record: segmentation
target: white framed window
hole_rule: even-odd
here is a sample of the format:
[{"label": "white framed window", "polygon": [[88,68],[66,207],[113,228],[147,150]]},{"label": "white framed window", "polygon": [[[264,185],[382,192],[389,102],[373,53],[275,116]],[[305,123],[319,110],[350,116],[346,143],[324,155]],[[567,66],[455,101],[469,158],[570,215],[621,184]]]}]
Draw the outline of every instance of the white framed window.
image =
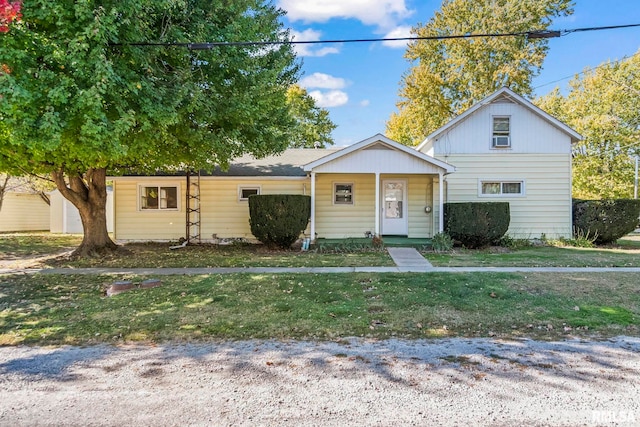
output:
[{"label": "white framed window", "polygon": [[139,208],[144,211],[163,210],[178,210],[179,206],[179,189],[178,185],[139,185]]},{"label": "white framed window", "polygon": [[240,202],[244,202],[248,201],[249,197],[252,195],[257,195],[261,194],[261,187],[259,186],[239,186],[238,189],[238,201]]},{"label": "white framed window", "polygon": [[333,200],[334,204],[349,205],[354,205],[354,183],[334,183]]},{"label": "white framed window", "polygon": [[510,116],[492,116],[492,148],[511,148],[510,127]]},{"label": "white framed window", "polygon": [[481,180],[479,183],[479,197],[521,197],[525,195],[525,182],[522,180]]}]

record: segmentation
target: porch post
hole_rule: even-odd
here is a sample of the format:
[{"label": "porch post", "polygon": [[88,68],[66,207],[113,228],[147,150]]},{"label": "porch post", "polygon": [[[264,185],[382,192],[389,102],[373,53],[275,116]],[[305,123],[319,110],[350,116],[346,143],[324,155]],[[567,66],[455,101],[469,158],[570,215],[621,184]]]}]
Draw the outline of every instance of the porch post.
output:
[{"label": "porch post", "polygon": [[311,220],[310,232],[311,236],[310,237],[312,242],[315,242],[315,193],[316,195],[315,188],[315,178],[316,173],[312,171],[310,175],[311,177],[311,215],[310,222]]},{"label": "porch post", "polygon": [[375,172],[375,216],[374,233],[376,236],[380,236],[380,214],[381,210],[380,201],[381,196],[380,193],[380,176],[379,172]]},{"label": "porch post", "polygon": [[444,229],[444,223],[443,225],[444,217],[444,211],[443,207],[444,201],[444,187],[443,176],[442,172],[439,172],[439,228],[439,232],[442,233]]}]

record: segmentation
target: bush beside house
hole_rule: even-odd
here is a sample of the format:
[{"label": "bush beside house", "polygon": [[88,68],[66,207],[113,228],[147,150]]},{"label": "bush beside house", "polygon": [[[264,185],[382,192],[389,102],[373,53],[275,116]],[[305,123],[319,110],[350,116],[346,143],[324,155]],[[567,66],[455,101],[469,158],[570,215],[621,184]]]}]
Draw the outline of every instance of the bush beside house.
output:
[{"label": "bush beside house", "polygon": [[504,236],[508,229],[510,222],[510,208],[508,202],[466,202],[462,203],[444,203],[444,228],[447,234],[456,241],[469,248],[477,248],[485,246],[498,241]]},{"label": "bush beside house", "polygon": [[573,214],[574,234],[588,237],[594,239],[595,244],[605,244],[614,242],[629,233],[635,230],[638,225],[638,219],[640,215],[640,200],[628,199],[605,199],[601,200],[573,200]]},{"label": "bush beside house", "polygon": [[287,249],[296,241],[306,228],[310,218],[311,210],[311,197],[304,195],[286,195],[277,194],[273,195],[251,195],[249,199],[250,223],[252,234],[260,241],[269,246],[276,246]]}]

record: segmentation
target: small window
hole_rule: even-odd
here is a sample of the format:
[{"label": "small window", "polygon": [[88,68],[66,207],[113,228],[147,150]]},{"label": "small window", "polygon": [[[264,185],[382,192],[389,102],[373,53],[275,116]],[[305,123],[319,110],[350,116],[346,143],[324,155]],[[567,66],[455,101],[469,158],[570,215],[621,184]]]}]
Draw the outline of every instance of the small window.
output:
[{"label": "small window", "polygon": [[493,148],[507,148],[511,146],[510,139],[510,117],[493,117],[492,145]]},{"label": "small window", "polygon": [[334,183],[334,204],[353,204],[353,183]]},{"label": "small window", "polygon": [[142,210],[174,210],[178,209],[178,190],[176,186],[141,186],[141,202],[140,206]]},{"label": "small window", "polygon": [[239,201],[248,201],[250,195],[259,195],[260,193],[260,187],[239,187],[238,194],[239,192]]},{"label": "small window", "polygon": [[524,195],[524,181],[482,181],[480,184],[480,195],[485,196],[520,196]]}]

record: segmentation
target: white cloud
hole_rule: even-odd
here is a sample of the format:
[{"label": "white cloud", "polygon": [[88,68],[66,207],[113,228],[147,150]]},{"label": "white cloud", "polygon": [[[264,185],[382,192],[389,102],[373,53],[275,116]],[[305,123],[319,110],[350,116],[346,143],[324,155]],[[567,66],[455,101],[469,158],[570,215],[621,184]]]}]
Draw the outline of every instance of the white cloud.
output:
[{"label": "white cloud", "polygon": [[414,13],[406,8],[405,0],[283,0],[278,0],[278,6],[287,11],[287,17],[293,22],[297,21],[310,22],[326,22],[333,18],[356,19],[367,25],[372,25],[386,29],[391,28],[404,19]]},{"label": "white cloud", "polygon": [[[386,34],[383,38],[406,38],[412,36],[411,32],[412,26],[399,26]],[[384,41],[382,45],[393,48],[406,48],[408,41],[404,40],[399,40],[395,41]]]},{"label": "white cloud", "polygon": [[362,107],[368,107],[370,104],[370,100],[366,99],[364,100],[363,100],[358,104]]},{"label": "white cloud", "polygon": [[336,107],[344,105],[348,102],[348,96],[345,92],[338,90],[332,90],[325,92],[318,90],[316,90],[309,93],[310,96],[315,100],[318,107],[325,108]]},{"label": "white cloud", "polygon": [[309,76],[302,78],[299,83],[301,87],[308,88],[333,89],[341,89],[345,87],[346,83],[345,79],[336,77],[323,73],[316,72]]},{"label": "white cloud", "polygon": [[[317,47],[324,45],[316,44],[294,44],[293,47],[296,54],[302,57],[322,57],[331,54],[339,53],[339,49],[333,45],[330,47]],[[322,32],[311,29],[307,29],[302,32],[291,30],[292,41],[319,41],[322,34]]]}]

